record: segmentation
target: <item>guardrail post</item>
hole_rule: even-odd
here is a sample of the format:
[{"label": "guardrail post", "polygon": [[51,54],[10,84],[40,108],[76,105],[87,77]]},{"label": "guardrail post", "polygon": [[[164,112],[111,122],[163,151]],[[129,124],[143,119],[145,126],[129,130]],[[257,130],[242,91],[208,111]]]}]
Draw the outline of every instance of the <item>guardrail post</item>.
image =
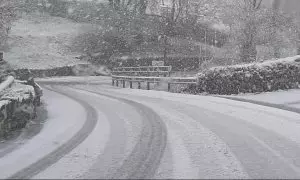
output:
[{"label": "guardrail post", "polygon": [[125,88],[125,80],[123,80],[123,88]]},{"label": "guardrail post", "polygon": [[119,80],[116,80],[116,85],[118,88],[119,84]]},{"label": "guardrail post", "polygon": [[131,90],[132,88],[132,81],[129,81],[130,85]]},{"label": "guardrail post", "polygon": [[168,93],[170,91],[171,87],[171,83],[168,83]]},{"label": "guardrail post", "polygon": [[147,90],[150,90],[150,82],[147,82]]},{"label": "guardrail post", "polygon": [[112,86],[114,86],[115,82],[114,84],[114,79],[112,79]]},{"label": "guardrail post", "polygon": [[138,89],[141,89],[141,82],[138,82]]}]

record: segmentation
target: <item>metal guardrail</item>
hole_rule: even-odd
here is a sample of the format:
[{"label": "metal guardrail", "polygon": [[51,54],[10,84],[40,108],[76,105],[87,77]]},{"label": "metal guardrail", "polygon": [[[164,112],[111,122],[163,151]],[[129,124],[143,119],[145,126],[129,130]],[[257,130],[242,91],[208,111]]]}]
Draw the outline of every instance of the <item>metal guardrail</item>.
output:
[{"label": "metal guardrail", "polygon": [[147,90],[150,90],[150,84],[153,83],[153,84],[155,83],[160,84],[158,83],[164,82],[168,83],[168,91],[170,91],[172,83],[173,84],[197,84],[196,79],[195,77],[153,77],[147,77],[129,76],[112,76],[112,85],[115,86],[113,85],[119,86],[119,82],[122,83],[122,87],[125,88],[126,86],[126,82],[129,82],[129,87],[132,88],[133,86],[133,82],[139,83],[138,84],[138,89],[141,89],[141,83],[143,83],[143,82],[147,84]]},{"label": "metal guardrail", "polygon": [[[147,84],[147,90],[150,90],[150,84],[165,82],[169,83],[168,84],[168,91],[170,91],[172,83],[173,84],[197,84],[196,82],[196,78],[194,77],[170,77],[169,78],[171,70],[171,66],[143,66],[139,67],[118,67],[113,69],[112,82],[113,87],[114,85],[119,86],[119,82],[122,83],[122,87],[125,88],[126,86],[126,82],[129,82],[129,87],[133,89],[133,82],[139,83],[138,84],[138,89],[141,89],[141,83],[144,83],[143,82]],[[159,75],[166,75],[163,77],[159,77],[161,76]],[[156,75],[158,76],[153,76]]]},{"label": "metal guardrail", "polygon": [[171,71],[172,67],[170,66],[141,66],[137,67],[117,67],[112,70],[117,71],[127,71],[125,72],[130,71]]},{"label": "metal guardrail", "polygon": [[170,71],[171,73],[172,67],[170,66],[142,66],[138,67],[118,67],[113,69],[112,73],[113,75],[117,75],[136,76],[143,76],[147,77],[152,76],[162,76],[167,77],[165,76],[170,76]]},{"label": "metal guardrail", "polygon": [[0,92],[1,92],[6,89],[10,87],[12,87],[10,86],[14,83],[14,79],[15,80],[13,76],[8,76],[7,79],[0,84]]}]

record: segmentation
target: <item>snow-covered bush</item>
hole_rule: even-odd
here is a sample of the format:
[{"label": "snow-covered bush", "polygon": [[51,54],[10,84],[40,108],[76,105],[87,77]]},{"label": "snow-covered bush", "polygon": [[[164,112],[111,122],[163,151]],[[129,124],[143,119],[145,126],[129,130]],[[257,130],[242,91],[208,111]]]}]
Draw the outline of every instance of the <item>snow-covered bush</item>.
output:
[{"label": "snow-covered bush", "polygon": [[100,66],[91,64],[78,64],[73,66],[73,71],[76,76],[108,76],[111,74],[109,69],[108,68],[104,66]]},{"label": "snow-covered bush", "polygon": [[29,77],[38,78],[48,77],[61,76],[85,76],[89,75],[96,76],[108,76],[111,74],[109,69],[107,67],[103,66],[98,66],[90,64],[77,64],[77,65],[57,67],[48,69],[18,69],[14,70],[17,79],[22,80],[28,80]]},{"label": "snow-covered bush", "polygon": [[252,93],[258,92],[275,91],[281,89],[286,89],[299,88],[300,78],[300,56],[296,56],[283,59],[266,61],[261,63],[253,63],[241,65],[218,67],[211,68],[202,72],[197,75],[197,79],[198,85],[196,90],[195,87],[190,87],[190,90],[194,88],[196,92],[206,92],[212,94],[225,94]]},{"label": "snow-covered bush", "polygon": [[74,72],[73,71],[73,67],[71,66],[64,66],[62,67],[57,67],[50,69],[16,69],[15,72],[17,79],[24,80],[29,80],[27,79],[31,76],[35,78],[38,77],[44,77],[61,76],[75,76]]}]

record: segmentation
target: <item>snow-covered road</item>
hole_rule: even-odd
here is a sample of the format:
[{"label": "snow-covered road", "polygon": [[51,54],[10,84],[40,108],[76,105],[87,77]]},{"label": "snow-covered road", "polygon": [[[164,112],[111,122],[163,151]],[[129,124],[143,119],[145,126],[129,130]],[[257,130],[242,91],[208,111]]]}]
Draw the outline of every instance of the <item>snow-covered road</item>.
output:
[{"label": "snow-covered road", "polygon": [[[130,89],[122,89],[111,86],[109,79],[92,83],[71,84],[61,83],[46,85],[45,80],[45,101],[60,104],[56,111],[56,116],[49,119],[41,132],[27,143],[0,159],[0,178],[14,177],[39,178],[139,178],[184,178],[188,179],[199,178],[300,178],[300,114],[264,106],[214,97],[177,94],[158,91],[149,91]],[[28,150],[35,147],[37,152],[37,158],[32,154],[29,162],[24,163],[18,159],[27,160],[23,156],[30,154],[22,154],[24,148]],[[52,131],[47,139],[42,142],[33,140],[51,130]],[[41,144],[50,144],[47,150],[39,148]],[[54,120],[64,115],[59,124]],[[66,127],[65,136],[58,135]],[[21,164],[12,169],[16,163]],[[58,140],[59,144],[52,144]],[[3,167],[8,170],[3,172]]]}]

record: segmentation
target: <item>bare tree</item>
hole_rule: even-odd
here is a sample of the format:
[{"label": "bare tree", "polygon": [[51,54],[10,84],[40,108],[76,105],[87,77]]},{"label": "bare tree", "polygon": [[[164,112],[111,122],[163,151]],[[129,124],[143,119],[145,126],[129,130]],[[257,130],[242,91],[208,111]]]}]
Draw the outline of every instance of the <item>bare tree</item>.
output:
[{"label": "bare tree", "polygon": [[298,37],[297,50],[297,55],[300,55],[300,33],[299,31],[298,35],[297,39]]},{"label": "bare tree", "polygon": [[109,2],[110,7],[119,12],[128,13],[133,16],[137,15],[137,14],[141,15],[145,15],[146,13],[147,6],[148,2],[148,0],[108,0]]},{"label": "bare tree", "polygon": [[193,38],[197,39],[199,35],[197,32],[201,30],[199,25],[205,21],[212,23],[220,20],[218,14],[221,9],[219,8],[223,2],[212,0],[169,0],[167,4],[162,0],[161,16],[162,18],[162,34],[164,45],[164,59],[166,59],[170,46],[167,40],[171,37],[177,36],[179,35],[187,38]]},{"label": "bare tree", "polygon": [[243,32],[243,36],[240,49],[241,47],[240,57],[243,62],[248,62],[255,61],[256,59],[257,54],[255,38],[256,37],[257,29],[256,16],[259,9],[261,5],[262,0],[244,0],[244,9],[246,14],[245,15],[245,19],[244,26],[242,32]]},{"label": "bare tree", "polygon": [[271,36],[273,37],[273,41],[274,57],[276,58],[280,58],[280,47],[278,43],[276,43],[277,33],[277,29],[276,16],[277,16],[280,4],[280,0],[274,0],[272,4],[272,8],[273,12],[272,20],[273,26],[271,34],[272,34]]}]

